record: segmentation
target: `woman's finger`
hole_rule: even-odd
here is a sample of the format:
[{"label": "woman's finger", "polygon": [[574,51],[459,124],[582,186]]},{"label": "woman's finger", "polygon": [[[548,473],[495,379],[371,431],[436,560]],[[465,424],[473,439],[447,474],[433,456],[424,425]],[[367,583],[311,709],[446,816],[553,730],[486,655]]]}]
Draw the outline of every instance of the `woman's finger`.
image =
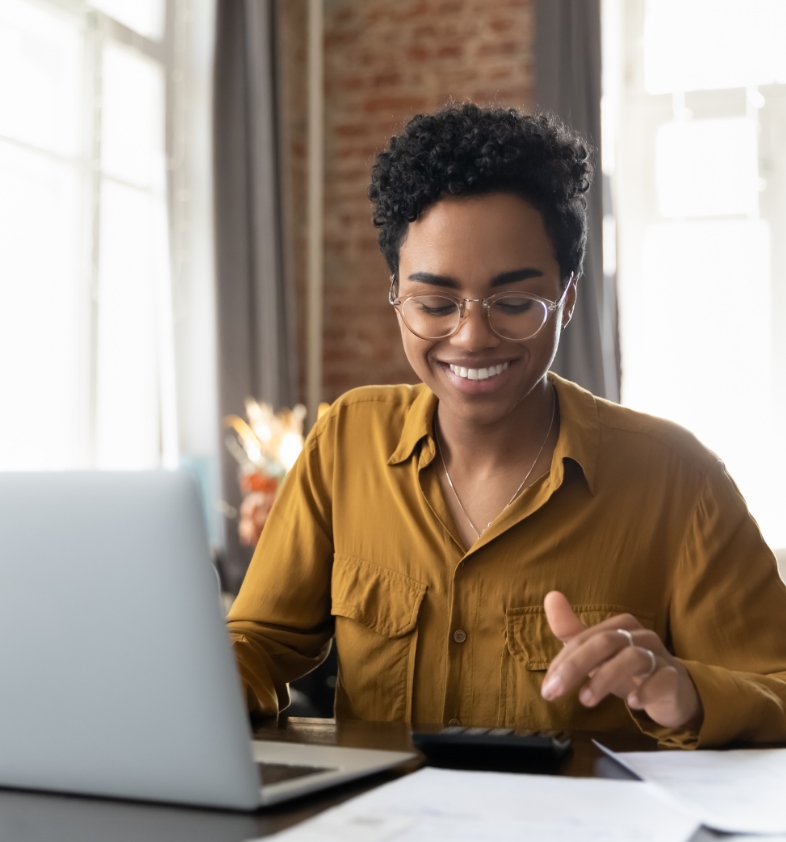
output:
[{"label": "woman's finger", "polygon": [[658,656],[668,658],[668,653],[659,637],[654,631],[643,628],[638,620],[631,614],[616,615],[588,628],[578,636],[569,641],[553,660],[549,668],[550,671],[558,669],[562,663],[596,634],[612,631],[617,632],[621,629],[630,632],[634,639],[635,644],[651,650]]},{"label": "woman's finger", "polygon": [[698,732],[702,726],[703,716],[703,708],[701,700],[688,670],[681,664],[675,661],[659,670],[639,688],[628,696],[628,705],[633,709],[643,709],[652,720],[666,727],[686,727]]},{"label": "woman's finger", "polygon": [[626,700],[633,709],[640,709],[659,701],[673,692],[677,682],[677,671],[672,665],[667,665],[658,670],[649,678],[628,694]]},{"label": "woman's finger", "polygon": [[579,699],[585,706],[593,707],[610,694],[625,698],[639,689],[643,681],[647,680],[663,665],[650,650],[639,646],[626,646],[597,669],[585,687],[579,692]]},{"label": "woman's finger", "polygon": [[586,630],[586,626],[575,613],[566,597],[560,591],[552,591],[544,598],[544,607],[546,618],[553,633],[561,642],[566,643]]},{"label": "woman's finger", "polygon": [[607,629],[596,633],[588,637],[580,645],[572,644],[569,650],[567,646],[554,660],[548,669],[541,688],[541,695],[547,699],[554,699],[575,688],[607,661],[629,645],[627,639],[617,631]]}]

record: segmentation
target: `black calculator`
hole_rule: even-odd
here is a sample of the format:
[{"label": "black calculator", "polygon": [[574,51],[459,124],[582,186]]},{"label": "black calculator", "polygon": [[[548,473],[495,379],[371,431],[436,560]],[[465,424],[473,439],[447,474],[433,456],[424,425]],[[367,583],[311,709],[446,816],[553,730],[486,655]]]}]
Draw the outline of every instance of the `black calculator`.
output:
[{"label": "black calculator", "polygon": [[432,765],[465,768],[506,770],[525,769],[541,765],[553,764],[561,760],[569,751],[571,743],[570,736],[563,732],[554,730],[522,731],[499,727],[491,728],[477,727],[448,726],[438,731],[415,731],[412,735],[414,746],[423,753]]}]

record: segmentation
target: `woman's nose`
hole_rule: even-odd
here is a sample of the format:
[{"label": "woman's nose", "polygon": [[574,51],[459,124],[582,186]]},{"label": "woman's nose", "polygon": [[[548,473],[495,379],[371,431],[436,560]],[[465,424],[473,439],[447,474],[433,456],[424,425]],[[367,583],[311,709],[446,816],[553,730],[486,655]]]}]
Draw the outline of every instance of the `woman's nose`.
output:
[{"label": "woman's nose", "polygon": [[499,337],[492,331],[488,321],[485,317],[483,303],[478,300],[465,303],[464,315],[457,331],[452,338],[453,344],[468,350],[480,350],[499,345]]}]

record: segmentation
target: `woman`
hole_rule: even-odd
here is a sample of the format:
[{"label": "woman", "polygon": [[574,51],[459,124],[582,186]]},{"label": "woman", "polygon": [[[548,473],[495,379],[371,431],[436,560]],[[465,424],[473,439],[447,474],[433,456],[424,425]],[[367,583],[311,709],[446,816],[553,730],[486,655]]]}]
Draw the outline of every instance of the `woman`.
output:
[{"label": "woman", "polygon": [[677,425],[599,399],[548,371],[575,306],[586,242],[585,196],[593,176],[587,144],[552,117],[465,105],[414,118],[376,162],[370,191],[381,247],[391,271],[390,293],[406,354],[422,385],[358,388],[339,399],[315,427],[273,510],[228,621],[250,708],[274,715],[288,703],[287,683],[319,665],[335,633],[339,665],[337,716],[432,723],[566,729],[639,729],[673,746],[718,745],[735,739],[786,740],[786,592],[772,555],[721,461]]}]

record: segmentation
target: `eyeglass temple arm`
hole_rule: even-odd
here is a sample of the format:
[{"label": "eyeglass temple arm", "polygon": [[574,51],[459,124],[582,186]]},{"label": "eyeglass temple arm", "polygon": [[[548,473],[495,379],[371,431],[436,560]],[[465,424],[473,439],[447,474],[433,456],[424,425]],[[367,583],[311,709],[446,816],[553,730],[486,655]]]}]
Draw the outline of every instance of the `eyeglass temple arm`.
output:
[{"label": "eyeglass temple arm", "polygon": [[577,277],[574,272],[571,272],[562,295],[557,303],[558,305],[564,302],[570,287],[573,282]]}]

